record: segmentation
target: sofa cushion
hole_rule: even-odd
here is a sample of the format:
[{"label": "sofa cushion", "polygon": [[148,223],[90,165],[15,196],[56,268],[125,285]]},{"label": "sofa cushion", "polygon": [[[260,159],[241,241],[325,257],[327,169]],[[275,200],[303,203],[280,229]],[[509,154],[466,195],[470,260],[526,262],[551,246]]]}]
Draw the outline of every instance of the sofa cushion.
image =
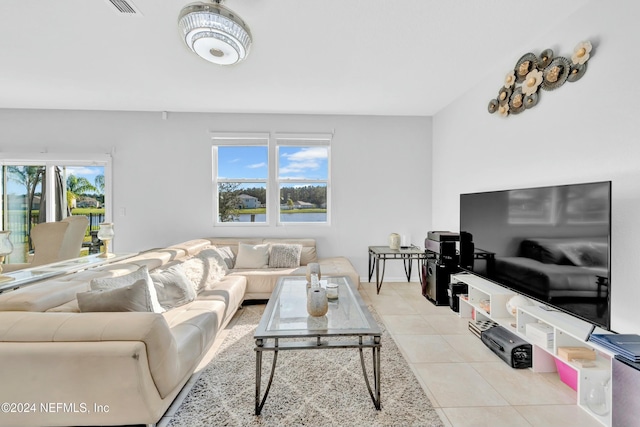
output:
[{"label": "sofa cushion", "polygon": [[238,247],[238,252],[234,266],[234,268],[239,269],[264,268],[268,267],[269,261],[269,244],[250,245],[241,243]]},{"label": "sofa cushion", "polygon": [[302,245],[296,244],[272,244],[269,255],[269,262],[268,266],[271,268],[290,268],[299,267],[302,248]]},{"label": "sofa cushion", "polygon": [[90,284],[91,290],[108,290],[130,285],[139,281],[139,280],[143,280],[147,287],[151,299],[152,311],[156,313],[160,313],[164,311],[158,300],[157,293],[154,285],[149,273],[147,266],[142,266],[135,272],[116,277],[98,278],[91,279]]},{"label": "sofa cushion", "polygon": [[196,298],[196,294],[194,285],[186,275],[180,265],[175,265],[167,268],[157,269],[150,273],[150,275],[156,289],[160,305],[166,309],[177,307],[192,301]]},{"label": "sofa cushion", "polygon": [[83,292],[77,294],[78,306],[81,312],[153,312],[154,310],[148,284],[144,279],[140,279],[132,284],[120,287],[109,289],[105,289]]}]

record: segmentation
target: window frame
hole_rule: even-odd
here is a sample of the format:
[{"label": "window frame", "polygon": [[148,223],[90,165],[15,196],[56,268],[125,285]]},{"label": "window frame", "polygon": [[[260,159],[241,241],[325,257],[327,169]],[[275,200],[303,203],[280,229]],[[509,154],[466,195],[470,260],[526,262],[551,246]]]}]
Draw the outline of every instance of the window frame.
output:
[{"label": "window frame", "polygon": [[[213,222],[214,227],[246,226],[253,227],[268,226],[270,222],[270,206],[271,202],[270,198],[269,181],[272,154],[269,142],[270,138],[268,133],[263,132],[243,133],[216,132],[211,134],[212,142],[212,192],[213,196],[212,200]],[[244,222],[236,221],[226,222],[220,221],[219,208],[219,183],[264,183],[266,191],[266,216],[264,222]],[[218,149],[220,146],[256,146],[267,147],[267,158],[268,170],[266,179],[254,178],[249,179],[237,178],[218,178],[218,160],[219,162]]]},{"label": "window frame", "polygon": [[[274,132],[210,132],[212,143],[212,197],[213,226],[218,227],[293,227],[302,225],[307,226],[329,226],[331,222],[331,144],[334,133],[296,133]],[[257,183],[266,183],[266,217],[264,222],[255,223],[235,221],[231,222],[220,222],[219,217],[219,197],[218,186],[219,182]],[[326,194],[327,216],[325,222],[280,222],[280,184],[287,181],[291,182],[312,184],[320,182],[326,184]],[[268,175],[266,180],[256,179],[234,179],[218,178],[218,146],[267,146]],[[327,180],[321,180],[279,179],[279,146],[290,146],[305,147],[322,146],[327,147]]]},{"label": "window frame", "polygon": [[[113,217],[112,188],[112,156],[109,154],[97,153],[0,153],[0,166],[45,166],[47,177],[49,178],[55,166],[104,166],[105,192],[105,222],[111,222]],[[46,222],[52,222],[51,218],[55,218],[55,204],[51,203],[46,205]],[[47,191],[50,195],[55,193],[55,184],[54,179],[47,179]],[[3,212],[3,216],[0,220],[0,225],[4,225],[5,220],[4,215],[4,206],[6,206],[6,200],[2,200]],[[6,183],[4,183],[2,188],[6,188]]]},{"label": "window frame", "polygon": [[[332,134],[319,134],[277,133],[275,136],[276,162],[275,169],[275,183],[277,191],[278,199],[276,221],[276,226],[297,226],[302,225],[331,226],[331,146]],[[323,183],[326,185],[326,220],[322,222],[302,221],[281,221],[281,215],[279,197],[282,184],[287,182],[294,183],[316,184]],[[327,151],[327,176],[326,180],[320,179],[302,179],[280,178],[280,147],[326,147]]]}]

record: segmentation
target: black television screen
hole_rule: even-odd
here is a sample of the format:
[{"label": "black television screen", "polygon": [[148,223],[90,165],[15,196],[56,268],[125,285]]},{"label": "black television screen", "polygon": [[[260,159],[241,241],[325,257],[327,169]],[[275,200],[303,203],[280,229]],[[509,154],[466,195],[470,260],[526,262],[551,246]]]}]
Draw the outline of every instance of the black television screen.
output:
[{"label": "black television screen", "polygon": [[460,195],[460,263],[462,268],[541,302],[548,306],[566,312],[602,328],[610,329],[610,275],[611,181],[465,194]]}]

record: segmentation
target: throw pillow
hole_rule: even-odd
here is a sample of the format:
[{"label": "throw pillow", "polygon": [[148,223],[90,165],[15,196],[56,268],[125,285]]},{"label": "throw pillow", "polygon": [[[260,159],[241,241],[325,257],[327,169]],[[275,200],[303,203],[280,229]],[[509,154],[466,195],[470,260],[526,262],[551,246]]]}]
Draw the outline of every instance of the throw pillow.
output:
[{"label": "throw pillow", "polygon": [[154,310],[148,284],[144,279],[140,279],[132,284],[110,289],[104,289],[78,293],[77,296],[78,305],[81,312],[154,312]]},{"label": "throw pillow", "polygon": [[226,246],[227,247],[216,248],[218,252],[221,256],[225,262],[228,268],[230,269],[234,268],[235,260],[235,255],[230,247]]},{"label": "throw pillow", "polygon": [[140,280],[144,280],[147,285],[149,292],[153,309],[152,312],[160,313],[165,311],[159,303],[156,290],[146,265],[131,273],[124,275],[115,277],[103,278],[95,278],[90,281],[90,286],[91,290],[110,290],[130,285]]},{"label": "throw pillow", "polygon": [[226,264],[215,248],[205,248],[195,256],[182,263],[182,267],[186,275],[193,284],[195,292],[197,293],[211,285],[222,278],[229,272]]},{"label": "throw pillow", "polygon": [[294,268],[300,266],[300,260],[302,249],[302,245],[298,244],[272,244],[269,256],[269,267],[274,268]]},{"label": "throw pillow", "polygon": [[254,245],[239,243],[238,252],[235,263],[235,268],[238,269],[265,268],[269,265],[269,244],[262,244]]},{"label": "throw pillow", "polygon": [[195,288],[192,283],[186,275],[180,265],[175,265],[165,269],[158,269],[150,273],[151,278],[155,286],[158,297],[158,301],[163,308],[168,309],[181,306],[194,300],[196,296]]}]

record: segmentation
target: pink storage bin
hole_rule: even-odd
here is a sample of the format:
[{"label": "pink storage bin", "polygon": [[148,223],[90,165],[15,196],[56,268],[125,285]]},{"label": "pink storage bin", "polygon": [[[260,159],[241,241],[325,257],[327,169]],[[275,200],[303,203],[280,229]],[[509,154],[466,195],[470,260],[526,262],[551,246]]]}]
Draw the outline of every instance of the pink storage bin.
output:
[{"label": "pink storage bin", "polygon": [[577,371],[559,359],[555,357],[555,362],[557,370],[561,380],[562,381],[574,390],[577,391]]}]

